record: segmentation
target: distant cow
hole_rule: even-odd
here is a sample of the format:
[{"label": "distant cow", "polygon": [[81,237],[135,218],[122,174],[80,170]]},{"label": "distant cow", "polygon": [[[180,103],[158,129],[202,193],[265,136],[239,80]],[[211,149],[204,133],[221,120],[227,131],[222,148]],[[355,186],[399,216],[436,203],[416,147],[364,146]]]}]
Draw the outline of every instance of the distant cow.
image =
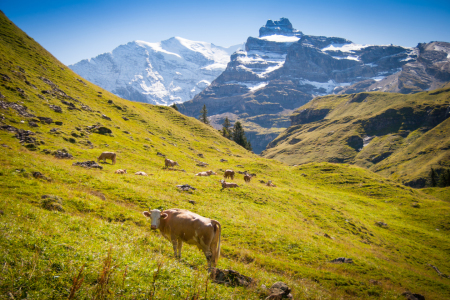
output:
[{"label": "distant cow", "polygon": [[98,162],[103,159],[104,162],[106,162],[106,159],[110,159],[114,165],[116,162],[116,153],[112,152],[103,152],[98,158]]},{"label": "distant cow", "polygon": [[273,181],[269,180],[266,184],[266,186],[275,187],[277,186],[271,182]]},{"label": "distant cow", "polygon": [[187,210],[174,208],[162,211],[156,209],[143,212],[144,216],[151,218],[151,230],[159,229],[162,236],[171,242],[173,246],[175,257],[181,258],[181,254],[182,242],[197,246],[205,254],[209,269],[216,266],[218,260],[220,255],[220,244],[221,226],[218,221],[203,217]]},{"label": "distant cow", "polygon": [[119,169],[115,171],[115,174],[127,174],[127,170],[126,169],[122,170],[124,169]]},{"label": "distant cow", "polygon": [[139,171],[135,173],[135,175],[148,176],[148,174],[142,171]]},{"label": "distant cow", "polygon": [[244,181],[246,182],[250,182],[250,181],[252,177],[250,174],[245,174],[244,177]]},{"label": "distant cow", "polygon": [[217,175],[216,173],[211,170],[208,171],[200,172],[195,175],[196,176],[204,176]]},{"label": "distant cow", "polygon": [[220,181],[222,185],[222,189],[228,188],[232,188],[239,187],[236,183],[228,183],[223,180],[220,180]]},{"label": "distant cow", "polygon": [[173,166],[178,165],[178,166],[180,165],[176,162],[172,160],[166,158],[165,161],[165,167],[175,167]]},{"label": "distant cow", "polygon": [[235,173],[233,170],[229,170],[229,169],[225,171],[224,176],[225,179],[230,178],[232,180],[234,179]]}]

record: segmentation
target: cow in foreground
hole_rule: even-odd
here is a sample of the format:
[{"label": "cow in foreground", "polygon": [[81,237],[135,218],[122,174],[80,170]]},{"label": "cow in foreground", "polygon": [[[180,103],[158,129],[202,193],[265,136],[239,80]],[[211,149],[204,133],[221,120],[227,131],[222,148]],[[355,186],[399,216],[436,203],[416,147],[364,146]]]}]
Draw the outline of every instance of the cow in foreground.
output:
[{"label": "cow in foreground", "polygon": [[127,174],[127,170],[125,169],[119,169],[115,171],[115,174]]},{"label": "cow in foreground", "polygon": [[224,177],[225,179],[230,178],[232,180],[234,179],[235,173],[233,170],[229,170],[229,169],[224,172]]},{"label": "cow in foreground", "polygon": [[112,164],[115,164],[116,162],[116,153],[112,152],[104,152],[98,157],[97,161],[100,162],[100,160],[103,160],[104,163],[106,163],[106,159],[110,159],[112,162]]},{"label": "cow in foreground", "polygon": [[232,188],[239,187],[236,183],[228,183],[223,180],[220,180],[222,187],[222,189],[228,188]]},{"label": "cow in foreground", "polygon": [[177,162],[166,158],[165,161],[165,167],[174,167],[176,165],[180,166],[179,165]]},{"label": "cow in foreground", "polygon": [[194,175],[197,176],[204,176],[217,175],[216,173],[211,170],[203,172],[200,172]]},{"label": "cow in foreground", "polygon": [[187,210],[174,208],[162,211],[156,209],[142,212],[145,216],[151,219],[151,230],[159,229],[162,236],[171,242],[173,246],[175,257],[181,258],[181,254],[182,242],[197,246],[199,250],[202,250],[206,257],[209,270],[216,265],[220,255],[220,244],[221,226],[218,221],[203,217]]}]

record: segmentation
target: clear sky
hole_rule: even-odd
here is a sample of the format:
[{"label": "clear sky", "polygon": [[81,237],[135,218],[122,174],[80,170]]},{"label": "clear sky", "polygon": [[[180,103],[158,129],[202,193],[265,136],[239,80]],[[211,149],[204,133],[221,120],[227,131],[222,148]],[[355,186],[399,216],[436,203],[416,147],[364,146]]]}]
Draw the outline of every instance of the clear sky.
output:
[{"label": "clear sky", "polygon": [[425,1],[387,0],[372,1],[360,0],[306,0],[254,0],[250,1],[240,0],[205,1],[185,0],[127,0],[123,1],[109,0],[0,0],[0,9],[18,26],[66,65],[110,51],[122,44],[136,40],[156,42],[177,36],[193,40],[210,42],[225,47],[245,42],[248,36],[258,36],[258,30],[269,19],[277,20],[281,17],[289,18],[294,27],[305,34],[343,37],[360,44],[394,44],[404,46],[416,46],[419,42],[442,41],[450,42],[450,1],[432,0]]}]

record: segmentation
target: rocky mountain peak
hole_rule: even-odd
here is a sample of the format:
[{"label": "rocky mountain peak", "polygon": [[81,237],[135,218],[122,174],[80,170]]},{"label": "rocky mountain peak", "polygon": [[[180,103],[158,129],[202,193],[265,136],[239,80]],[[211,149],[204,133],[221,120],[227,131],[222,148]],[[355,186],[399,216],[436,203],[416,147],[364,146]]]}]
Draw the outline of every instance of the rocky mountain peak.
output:
[{"label": "rocky mountain peak", "polygon": [[285,18],[280,18],[280,20],[278,21],[269,20],[267,21],[265,26],[261,27],[259,31],[259,37],[274,35],[296,36],[300,37],[302,36],[302,32],[298,31],[299,30],[294,29],[289,19]]}]

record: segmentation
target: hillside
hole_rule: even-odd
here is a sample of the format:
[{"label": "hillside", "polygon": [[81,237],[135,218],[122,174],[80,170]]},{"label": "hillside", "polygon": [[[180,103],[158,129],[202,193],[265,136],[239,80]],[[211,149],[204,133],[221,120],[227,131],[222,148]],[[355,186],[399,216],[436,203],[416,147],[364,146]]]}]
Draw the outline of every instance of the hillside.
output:
[{"label": "hillside", "polygon": [[[290,286],[295,299],[402,299],[406,290],[424,295],[428,299],[448,299],[450,295],[450,280],[438,274],[432,265],[445,274],[450,274],[450,254],[448,189],[428,189],[427,193],[404,186],[356,166],[326,163],[309,164],[293,167],[254,155],[221,136],[217,131],[168,107],[157,106],[124,100],[79,77],[13,24],[0,13],[0,194],[0,299],[263,299],[269,294],[263,285],[270,287],[275,281],[284,281]],[[208,280],[204,255],[192,246],[184,245],[182,260],[174,259],[172,246],[151,228],[142,211],[154,208],[184,208],[222,223],[222,256],[217,267],[230,268],[256,279],[249,288],[220,285]],[[257,174],[250,183],[245,183],[241,174],[234,180],[240,188],[220,190],[219,181],[224,170],[229,168]],[[85,169],[72,163],[93,160],[104,151],[114,151],[118,155],[116,164],[102,163],[103,169]],[[163,169],[163,154],[177,161],[186,172]],[[218,172],[219,176],[195,177],[194,173],[207,169],[196,165],[201,161],[209,164],[207,168]],[[197,190],[181,192],[175,185],[191,184]],[[338,257],[351,258],[354,263],[330,263]],[[267,187],[259,181],[272,180],[276,187]],[[118,168],[129,170],[125,175],[113,174]],[[133,175],[138,171],[149,173],[148,177]],[[33,172],[40,172],[45,177],[34,178]],[[64,153],[73,155],[72,159],[63,159]]]},{"label": "hillside", "polygon": [[208,86],[191,100],[179,105],[180,112],[197,118],[204,104],[220,129],[226,115],[231,121],[240,120],[256,153],[260,153],[265,149],[269,142],[289,127],[289,115],[295,110],[308,102],[315,97],[333,94],[349,94],[367,91],[394,92],[407,94],[439,88],[450,79],[450,43],[442,42],[423,43],[413,48],[390,45],[363,45],[354,43],[344,38],[306,35],[294,28],[287,18],[281,18],[280,22],[269,20],[259,31],[259,37],[248,37],[244,50],[238,51],[232,55],[225,71]]},{"label": "hillside", "polygon": [[449,116],[450,90],[447,86],[441,89],[409,95],[373,92],[346,95],[319,97],[295,111],[291,118],[291,126],[273,141],[269,145],[263,156],[276,159],[291,164],[300,164],[312,162],[334,162],[355,164],[413,187],[425,187],[431,167],[439,171],[450,167],[450,121]]}]

